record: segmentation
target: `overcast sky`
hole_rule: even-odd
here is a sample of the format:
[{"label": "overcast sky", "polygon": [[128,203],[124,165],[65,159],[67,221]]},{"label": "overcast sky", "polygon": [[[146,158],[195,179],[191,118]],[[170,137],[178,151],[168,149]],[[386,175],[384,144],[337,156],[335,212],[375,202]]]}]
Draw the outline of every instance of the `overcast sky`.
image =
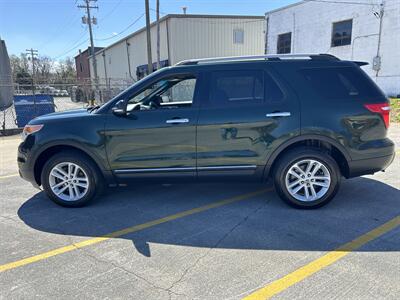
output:
[{"label": "overcast sky", "polygon": [[[82,9],[77,8],[77,5],[82,4],[84,0],[0,0],[0,37],[5,40],[9,54],[18,54],[32,47],[39,50],[39,55],[47,55],[57,59],[76,55],[79,49],[85,49],[88,45],[88,33],[85,25],[81,24],[81,17],[85,14]],[[144,0],[97,0],[98,10],[93,10],[93,15],[98,18],[98,25],[94,25],[95,46],[106,46],[131,33],[145,25],[144,10]],[[187,13],[196,14],[221,14],[244,15],[263,15],[266,11],[296,2],[298,0],[160,0],[160,6],[161,16],[171,13],[181,13],[183,5],[187,7]],[[153,22],[155,18],[156,0],[150,0],[151,16]],[[114,37],[112,36],[123,31],[124,32]]]}]

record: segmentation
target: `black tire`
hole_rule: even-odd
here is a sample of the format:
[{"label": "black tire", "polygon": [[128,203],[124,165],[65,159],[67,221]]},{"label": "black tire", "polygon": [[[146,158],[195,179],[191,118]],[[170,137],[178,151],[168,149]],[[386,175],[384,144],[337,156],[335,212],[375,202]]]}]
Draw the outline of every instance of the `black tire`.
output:
[{"label": "black tire", "polygon": [[[58,153],[48,159],[42,170],[41,177],[41,181],[43,189],[51,200],[60,205],[66,207],[80,207],[85,205],[103,192],[103,178],[98,168],[92,160],[82,153],[75,151],[64,151],[59,153]],[[79,166],[86,174],[88,179],[88,186],[87,190],[83,196],[77,200],[70,201],[62,199],[54,193],[50,185],[50,180],[49,176],[52,169],[60,163],[72,163]]]},{"label": "black tire", "polygon": [[[340,185],[341,175],[340,170],[335,160],[327,153],[315,148],[307,147],[300,147],[291,150],[284,154],[279,160],[273,172],[274,184],[276,190],[281,199],[293,207],[305,209],[311,209],[320,207],[325,205],[332,200],[338,191]],[[330,178],[330,184],[324,195],[312,201],[301,201],[297,199],[289,192],[285,182],[287,174],[293,165],[307,159],[313,160],[323,164],[329,172]],[[305,193],[304,188],[302,193]]]}]

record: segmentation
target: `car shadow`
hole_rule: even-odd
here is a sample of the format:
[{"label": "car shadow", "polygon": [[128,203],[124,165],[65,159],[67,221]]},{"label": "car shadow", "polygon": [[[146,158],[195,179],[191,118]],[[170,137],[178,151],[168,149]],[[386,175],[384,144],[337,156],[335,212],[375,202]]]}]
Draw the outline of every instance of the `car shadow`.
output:
[{"label": "car shadow", "polygon": [[[300,210],[289,207],[280,200],[274,190],[239,201],[173,220],[133,233],[119,237],[131,240],[137,251],[147,257],[151,256],[151,244],[157,243],[190,247],[203,247],[237,249],[300,251],[329,251],[375,228],[400,214],[400,191],[396,188],[379,181],[367,178],[357,178],[343,181],[337,197],[327,206],[314,210]],[[27,225],[37,230],[50,233],[72,236],[96,237],[105,235],[115,231],[161,218],[218,201],[265,188],[259,184],[228,184],[218,183],[208,184],[201,183],[180,185],[144,185],[110,191],[87,207],[79,208],[63,208],[51,202],[42,191],[38,193],[26,201],[18,210],[18,216]],[[378,251],[399,251],[400,243],[389,243]],[[363,247],[357,251],[375,251],[367,247]],[[389,232],[383,239],[391,239]]]}]

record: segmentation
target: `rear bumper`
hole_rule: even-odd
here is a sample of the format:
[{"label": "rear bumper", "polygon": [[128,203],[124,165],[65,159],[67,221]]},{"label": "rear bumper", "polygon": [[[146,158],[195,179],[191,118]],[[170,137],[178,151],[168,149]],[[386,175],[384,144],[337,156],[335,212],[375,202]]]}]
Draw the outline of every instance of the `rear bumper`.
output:
[{"label": "rear bumper", "polygon": [[373,174],[377,172],[385,170],[393,161],[395,157],[395,153],[393,150],[393,153],[389,155],[384,156],[365,159],[359,160],[349,161],[349,178],[364,175]]}]

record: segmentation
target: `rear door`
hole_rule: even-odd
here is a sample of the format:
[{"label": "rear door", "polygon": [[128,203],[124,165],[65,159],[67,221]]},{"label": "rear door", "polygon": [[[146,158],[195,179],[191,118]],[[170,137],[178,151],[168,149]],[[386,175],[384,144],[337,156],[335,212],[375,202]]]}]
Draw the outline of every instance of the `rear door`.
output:
[{"label": "rear door", "polygon": [[254,179],[262,176],[267,159],[274,149],[285,140],[300,133],[300,119],[298,102],[296,97],[276,74],[263,63],[261,68],[259,64],[248,64],[244,67],[236,67],[232,66],[212,70],[207,74],[208,82],[208,94],[207,101],[202,101],[200,109],[197,130],[197,168],[199,178],[207,176],[224,177],[228,176]]}]

